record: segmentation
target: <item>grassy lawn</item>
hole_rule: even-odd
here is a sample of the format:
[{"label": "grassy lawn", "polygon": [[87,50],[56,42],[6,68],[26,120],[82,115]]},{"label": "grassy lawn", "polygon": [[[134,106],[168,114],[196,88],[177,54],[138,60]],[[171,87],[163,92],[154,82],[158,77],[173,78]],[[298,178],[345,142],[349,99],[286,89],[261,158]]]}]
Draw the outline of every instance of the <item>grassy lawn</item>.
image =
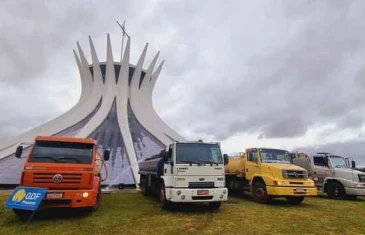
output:
[{"label": "grassy lawn", "polygon": [[[11,210],[6,209],[0,217],[0,234],[53,234],[93,234],[179,234],[365,234],[365,198],[354,201],[337,201],[324,198],[306,198],[303,204],[298,206],[288,206],[284,200],[279,199],[268,205],[256,204],[247,197],[232,197],[216,212],[209,210],[205,204],[193,205],[176,205],[169,211],[164,211],[160,209],[158,202],[155,198],[145,197],[139,193],[131,192],[103,195],[103,202],[98,211],[92,214],[83,214],[72,211],[61,211],[62,215],[53,211],[44,212],[34,219],[24,232],[25,223],[17,218]],[[4,203],[8,196],[0,194],[0,204]]]}]

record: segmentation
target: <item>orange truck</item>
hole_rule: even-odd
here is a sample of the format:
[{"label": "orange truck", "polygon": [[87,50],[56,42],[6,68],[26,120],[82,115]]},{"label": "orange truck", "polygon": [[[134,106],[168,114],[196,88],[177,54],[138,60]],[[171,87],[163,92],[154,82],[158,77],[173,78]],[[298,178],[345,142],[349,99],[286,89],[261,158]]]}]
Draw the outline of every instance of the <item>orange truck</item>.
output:
[{"label": "orange truck", "polygon": [[[84,208],[90,211],[95,211],[99,207],[101,199],[101,185],[102,179],[101,172],[101,168],[104,162],[109,160],[109,150],[105,150],[102,159],[96,148],[96,141],[92,139],[49,136],[37,136],[33,144],[25,162],[20,181],[20,186],[30,187],[47,188],[47,193],[41,204],[41,208],[53,208],[57,207],[76,208]],[[27,217],[32,213],[25,210],[14,209],[15,214],[21,217]],[[21,158],[23,150],[23,145],[18,145],[15,155],[17,158]]]}]

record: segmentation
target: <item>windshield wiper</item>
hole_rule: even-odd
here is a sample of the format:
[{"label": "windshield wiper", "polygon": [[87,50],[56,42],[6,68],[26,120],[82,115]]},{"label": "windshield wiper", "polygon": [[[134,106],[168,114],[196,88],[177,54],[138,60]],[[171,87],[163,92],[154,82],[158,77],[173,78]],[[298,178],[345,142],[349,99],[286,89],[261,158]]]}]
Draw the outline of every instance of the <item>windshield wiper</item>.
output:
[{"label": "windshield wiper", "polygon": [[347,168],[345,166],[341,165],[335,165],[334,169],[335,168]]},{"label": "windshield wiper", "polygon": [[80,160],[76,158],[72,157],[59,157],[56,159],[70,159],[76,161],[78,163],[80,163]]},{"label": "windshield wiper", "polygon": [[61,162],[63,161],[59,161],[58,158],[57,158],[50,156],[32,156],[31,158],[42,159],[46,158],[44,159],[51,159],[55,162]]},{"label": "windshield wiper", "polygon": [[190,167],[194,162],[193,161],[185,160],[181,160],[178,162],[182,163],[186,163],[190,164]]},{"label": "windshield wiper", "polygon": [[210,164],[212,166],[214,164],[219,164],[211,161],[206,160],[202,160],[200,161],[199,162],[199,163],[203,163]]},{"label": "windshield wiper", "polygon": [[79,162],[81,161],[76,158],[70,157],[61,157],[45,156],[32,156],[32,158],[43,159],[41,158],[51,159],[55,162],[64,162],[62,163],[66,162],[64,160],[70,159],[76,161],[77,163],[81,163]]}]

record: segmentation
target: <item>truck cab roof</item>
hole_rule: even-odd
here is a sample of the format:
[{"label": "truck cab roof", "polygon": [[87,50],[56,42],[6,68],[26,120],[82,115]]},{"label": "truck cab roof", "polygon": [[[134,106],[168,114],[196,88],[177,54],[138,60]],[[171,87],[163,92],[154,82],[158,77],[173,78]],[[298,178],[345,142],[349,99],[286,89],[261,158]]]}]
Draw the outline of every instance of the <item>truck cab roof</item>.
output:
[{"label": "truck cab roof", "polygon": [[80,138],[70,137],[52,136],[38,136],[35,139],[37,142],[38,140],[43,141],[47,141],[62,142],[66,142],[83,143],[95,144],[94,145],[97,143],[95,140],[87,138]]}]

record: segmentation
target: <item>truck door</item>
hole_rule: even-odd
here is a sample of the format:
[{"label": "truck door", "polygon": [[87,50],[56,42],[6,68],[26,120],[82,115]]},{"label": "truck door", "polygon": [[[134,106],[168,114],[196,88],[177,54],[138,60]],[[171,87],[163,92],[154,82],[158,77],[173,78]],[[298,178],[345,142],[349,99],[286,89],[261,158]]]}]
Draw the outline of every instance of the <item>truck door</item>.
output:
[{"label": "truck door", "polygon": [[328,177],[332,176],[332,171],[329,167],[328,163],[328,159],[326,162],[326,156],[313,156],[313,177],[317,185],[322,187],[322,185],[324,181],[325,178]]},{"label": "truck door", "polygon": [[256,150],[249,150],[251,151],[247,151],[246,157],[248,157],[244,160],[246,160],[245,168],[246,178],[247,180],[251,181],[254,175],[259,174],[260,174],[260,165],[258,151]]}]

